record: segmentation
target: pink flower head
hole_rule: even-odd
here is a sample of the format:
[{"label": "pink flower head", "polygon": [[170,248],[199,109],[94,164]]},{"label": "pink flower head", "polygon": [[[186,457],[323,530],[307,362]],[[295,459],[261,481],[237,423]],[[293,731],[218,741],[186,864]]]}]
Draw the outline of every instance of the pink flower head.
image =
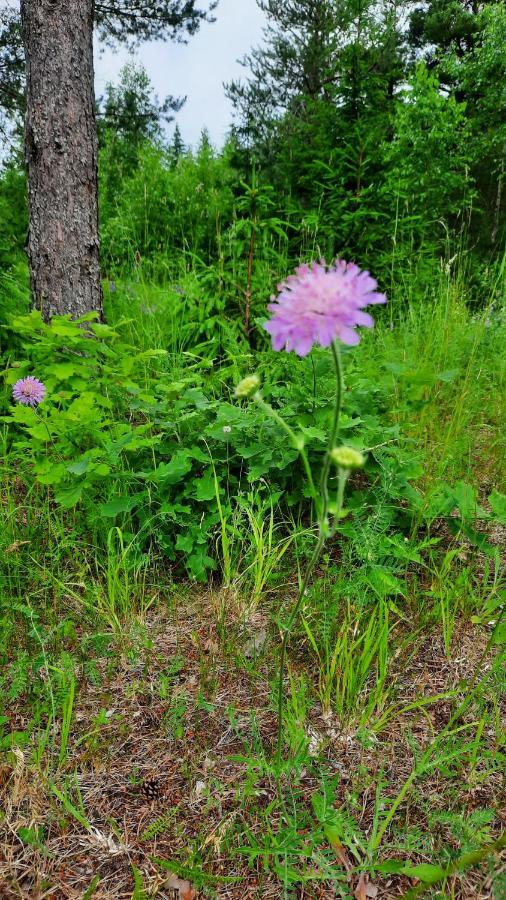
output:
[{"label": "pink flower head", "polygon": [[323,259],[322,262],[302,265],[278,287],[280,293],[268,307],[273,316],[263,327],[271,334],[273,350],[279,351],[284,348],[288,351],[294,350],[301,357],[306,356],[316,344],[326,348],[336,339],[347,345],[357,345],[360,339],[354,328],[358,326],[373,327],[374,321],[370,315],[362,311],[366,305],[386,302],[386,295],[376,292],[377,282],[367,271],[361,271],[357,265],[340,260],[328,267]]},{"label": "pink flower head", "polygon": [[42,402],[46,394],[46,388],[44,384],[32,376],[27,377],[19,380],[14,384],[12,393],[15,401],[23,405],[34,407]]}]

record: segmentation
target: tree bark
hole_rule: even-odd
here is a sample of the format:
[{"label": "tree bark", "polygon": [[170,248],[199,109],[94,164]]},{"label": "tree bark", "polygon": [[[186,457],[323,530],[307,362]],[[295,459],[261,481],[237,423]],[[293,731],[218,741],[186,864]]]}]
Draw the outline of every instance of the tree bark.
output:
[{"label": "tree bark", "polygon": [[99,266],[97,143],[95,113],[93,51],[93,28],[94,0],[21,0],[22,27],[27,64],[27,106],[25,136],[25,151],[28,174],[29,218],[28,252],[33,303],[47,320],[54,314],[68,314],[77,317],[94,310],[102,315],[102,302]]}]

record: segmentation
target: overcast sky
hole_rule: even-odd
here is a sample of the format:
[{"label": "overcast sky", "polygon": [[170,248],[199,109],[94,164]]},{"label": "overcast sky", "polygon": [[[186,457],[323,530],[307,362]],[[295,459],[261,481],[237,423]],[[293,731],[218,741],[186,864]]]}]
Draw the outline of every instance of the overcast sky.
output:
[{"label": "overcast sky", "polygon": [[[203,126],[207,127],[214,143],[221,145],[231,121],[231,106],[224,94],[223,83],[241,75],[244,71],[237,61],[255,45],[261,42],[264,17],[254,0],[220,0],[214,24],[203,24],[199,32],[185,45],[158,42],[141,45],[135,56],[144,66],[160,98],[169,94],[188,97],[187,102],[176,118],[181,130],[184,142],[191,145],[197,143]],[[117,80],[121,68],[131,57],[123,50],[116,53],[106,50],[104,54],[95,53],[96,85],[97,96],[103,93],[106,82]]]}]

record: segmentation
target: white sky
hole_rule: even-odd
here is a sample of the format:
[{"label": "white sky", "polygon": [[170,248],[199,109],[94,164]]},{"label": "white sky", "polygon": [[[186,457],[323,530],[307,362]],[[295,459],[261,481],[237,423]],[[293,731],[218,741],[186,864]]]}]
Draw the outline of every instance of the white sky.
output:
[{"label": "white sky", "polygon": [[[203,24],[199,32],[186,45],[156,42],[141,45],[135,57],[145,68],[160,99],[168,94],[187,97],[187,102],[175,119],[179,124],[185,144],[196,145],[204,125],[208,129],[213,143],[221,145],[232,119],[231,106],[224,93],[222,84],[245,73],[236,61],[261,41],[264,16],[257,6],[255,0],[220,0],[214,24]],[[103,93],[107,81],[116,81],[123,65],[131,58],[126,51],[113,52],[107,49],[102,55],[96,52],[95,59],[97,97]]]}]

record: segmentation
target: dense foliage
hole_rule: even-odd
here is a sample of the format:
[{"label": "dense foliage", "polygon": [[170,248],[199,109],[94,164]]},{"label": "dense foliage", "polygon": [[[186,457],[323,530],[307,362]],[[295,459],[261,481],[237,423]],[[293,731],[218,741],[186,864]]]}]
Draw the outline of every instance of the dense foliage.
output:
[{"label": "dense foliage", "polygon": [[[462,7],[462,19],[454,19],[461,32],[451,40],[442,24],[461,4],[434,4],[424,12],[414,9],[406,29],[406,11],[402,4],[394,15],[388,5],[301,1],[285,4],[271,0],[261,4],[269,18],[265,44],[244,60],[247,78],[227,88],[236,110],[236,124],[224,149],[214,150],[205,135],[193,152],[186,150],[178,130],[171,147],[163,138],[163,122],[182,102],[170,96],[161,102],[153,98],[144,72],[129,66],[118,86],[109,86],[99,104],[101,152],[101,211],[104,271],[112,277],[134,270],[141,259],[144,273],[160,278],[169,271],[177,279],[181,259],[185,268],[211,267],[219,285],[225,286],[226,270],[233,269],[232,284],[226,283],[227,298],[243,280],[237,269],[246,262],[247,291],[254,296],[257,272],[283,258],[346,254],[388,278],[409,266],[424,281],[434,257],[453,258],[457,249],[465,252],[480,295],[482,274],[504,242],[505,217],[503,181],[506,140],[506,75],[503,48],[506,37],[506,17],[503,4]],[[0,185],[1,220],[0,249],[4,266],[24,249],[25,221],[18,161],[6,163]]]}]

